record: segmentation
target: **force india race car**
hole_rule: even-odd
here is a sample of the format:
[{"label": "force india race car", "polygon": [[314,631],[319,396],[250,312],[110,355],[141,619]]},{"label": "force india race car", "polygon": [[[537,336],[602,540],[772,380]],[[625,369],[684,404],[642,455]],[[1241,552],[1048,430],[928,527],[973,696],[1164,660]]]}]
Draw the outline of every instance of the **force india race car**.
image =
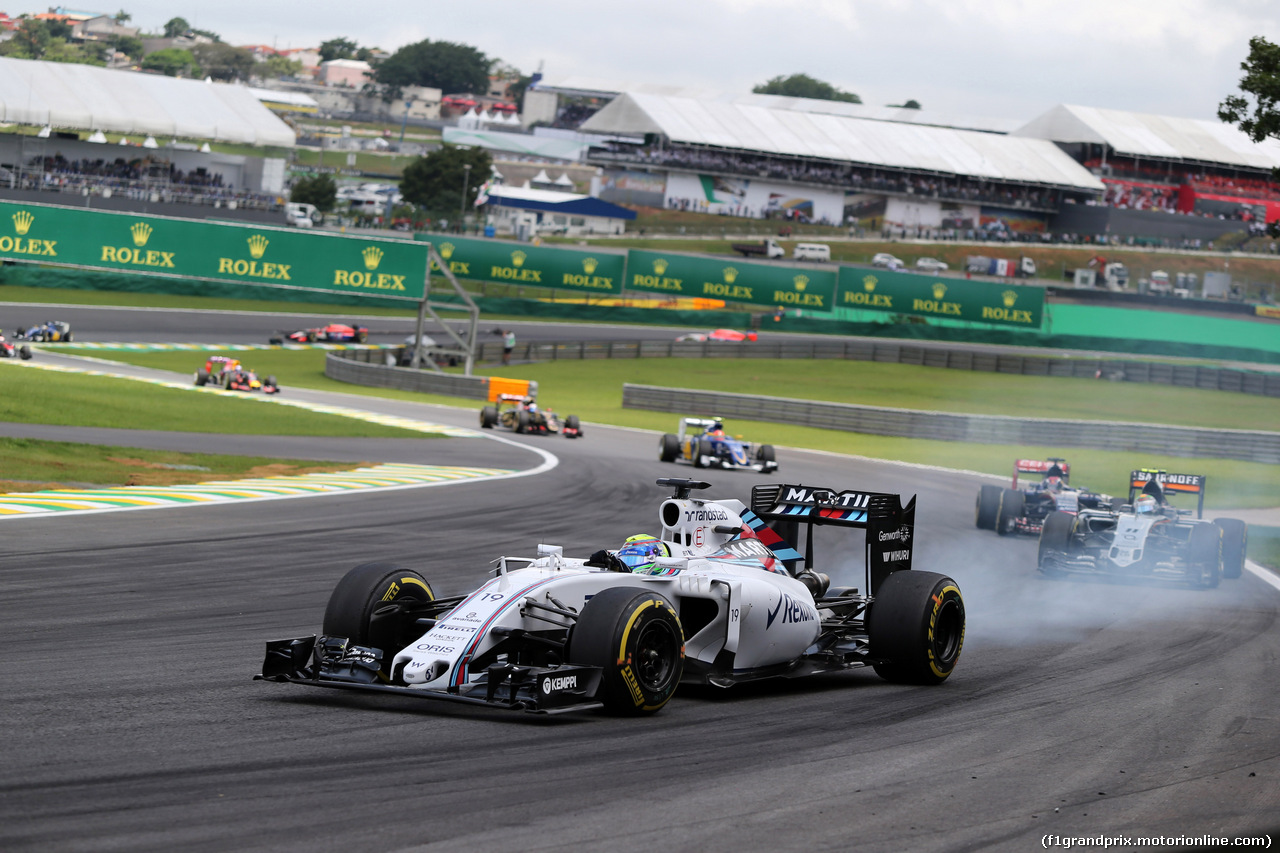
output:
[{"label": "force india race car", "polygon": [[772,473],[778,469],[773,445],[756,445],[727,435],[719,418],[698,418],[686,417],[681,419],[677,434],[664,434],[659,441],[659,460],[663,462],[687,461],[697,467],[743,468],[763,473]]},{"label": "force india race car", "polygon": [[[1240,578],[1244,566],[1247,543],[1247,525],[1238,519],[1218,518],[1211,522],[1202,520],[1206,479],[1203,475],[1173,474],[1151,468],[1131,471],[1128,503],[1116,509],[1082,509],[1076,514],[1056,510],[1046,518],[1039,541],[1038,570],[1050,578],[1071,573],[1101,575],[1110,577],[1178,581],[1205,588],[1217,587],[1220,578]],[[1191,510],[1177,509],[1168,502],[1169,495],[1194,494],[1198,501],[1194,519]]]},{"label": "force india race car", "polygon": [[[681,682],[722,686],[770,677],[795,677],[870,665],[888,681],[921,684],[943,683],[956,666],[964,639],[965,609],[959,588],[948,576],[911,569],[915,498],[903,506],[899,495],[784,485],[754,487],[749,508],[737,500],[705,500],[691,496],[708,483],[679,479],[659,479],[675,493],[659,506],[660,537],[633,537],[618,551],[600,550],[586,560],[564,557],[560,546],[540,545],[536,557],[501,557],[494,576],[471,594],[439,599],[424,576],[391,563],[367,563],[343,576],[328,601],[321,635],[269,641],[259,679],[477,704],[538,713],[555,713],[601,707],[615,713],[638,715],[660,711]],[[866,538],[817,563],[813,552],[814,526],[866,531]],[[857,553],[865,557],[865,584],[859,588],[832,588],[821,567],[841,565]]]},{"label": "force india race car", "polygon": [[[1086,488],[1069,486],[1070,465],[1063,459],[1054,457],[1044,461],[1020,459],[1015,462],[1011,489],[988,484],[981,485],[975,504],[975,525],[980,529],[995,530],[1000,536],[1013,533],[1040,534],[1045,517],[1056,510],[1074,513],[1081,508],[1098,509],[1111,507],[1116,501],[1110,496],[1093,492]],[[1040,474],[1042,479],[1025,482],[1019,488],[1019,474]]]},{"label": "force india race car", "polygon": [[0,335],[0,358],[19,358],[23,360],[28,360],[32,358],[32,352],[29,346],[24,344],[18,345],[5,339],[3,335]]},{"label": "force india race car", "polygon": [[270,337],[268,342],[273,345],[283,345],[286,341],[294,343],[314,343],[318,342],[339,343],[365,343],[368,338],[368,327],[334,323],[322,327],[299,330]]},{"label": "force india race car", "polygon": [[196,371],[194,375],[194,384],[198,386],[215,385],[230,391],[260,391],[266,394],[277,394],[280,389],[274,376],[268,376],[265,380],[261,380],[256,373],[242,366],[239,360],[225,356],[210,356],[203,368]]},{"label": "force india race car", "polygon": [[572,414],[562,421],[554,411],[538,406],[534,397],[515,394],[499,394],[495,404],[481,408],[479,420],[481,428],[488,429],[500,426],[518,433],[553,434],[559,433],[568,438],[582,438],[583,434],[578,417]]},{"label": "force india race car", "polygon": [[73,334],[69,323],[64,321],[47,321],[40,324],[16,331],[15,339],[39,342],[72,342]]}]

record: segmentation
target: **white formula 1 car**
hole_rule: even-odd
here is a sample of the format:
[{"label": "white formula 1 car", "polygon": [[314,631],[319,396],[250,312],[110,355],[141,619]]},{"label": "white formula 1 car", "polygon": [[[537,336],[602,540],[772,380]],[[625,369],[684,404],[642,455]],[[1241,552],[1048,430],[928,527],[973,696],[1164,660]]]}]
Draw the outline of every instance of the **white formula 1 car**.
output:
[{"label": "white formula 1 car", "polygon": [[[260,679],[471,703],[544,714],[602,707],[616,714],[649,714],[664,707],[681,681],[725,686],[767,677],[795,677],[868,665],[893,682],[937,684],[949,677],[960,655],[965,629],[965,609],[957,583],[944,575],[911,570],[915,498],[904,507],[898,495],[784,485],[754,487],[750,509],[738,500],[702,500],[691,495],[710,484],[682,479],[660,479],[675,492],[659,506],[660,537],[634,537],[618,551],[600,550],[585,560],[564,557],[559,546],[539,546],[537,557],[499,559],[495,577],[468,595],[437,600],[428,581],[416,572],[387,563],[367,563],[348,572],[331,594],[320,635],[268,642]],[[829,566],[860,555],[866,559],[864,588],[834,588],[812,556],[815,526],[867,530],[866,541],[838,549]]]}]

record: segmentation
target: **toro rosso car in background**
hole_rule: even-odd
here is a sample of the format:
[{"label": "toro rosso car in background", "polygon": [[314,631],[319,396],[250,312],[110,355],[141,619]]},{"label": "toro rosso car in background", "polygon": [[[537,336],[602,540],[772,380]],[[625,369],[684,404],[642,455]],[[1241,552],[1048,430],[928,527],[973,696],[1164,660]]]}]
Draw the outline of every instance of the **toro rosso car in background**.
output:
[{"label": "toro rosso car in background", "polygon": [[[1178,581],[1205,588],[1217,587],[1220,577],[1240,578],[1247,548],[1247,527],[1242,520],[1221,517],[1210,522],[1203,519],[1205,476],[1189,474],[1173,474],[1152,468],[1131,471],[1128,503],[1114,509],[1082,509],[1076,514],[1055,510],[1045,520],[1039,543],[1038,569],[1049,578],[1072,573],[1124,578]],[[1196,495],[1198,507],[1194,511],[1172,507],[1168,497],[1175,495]]]},{"label": "toro rosso car in background", "polygon": [[[659,505],[659,536],[632,536],[617,550],[601,549],[586,559],[565,558],[559,546],[539,545],[536,557],[500,557],[494,576],[469,594],[439,599],[425,576],[390,563],[368,563],[354,568],[339,581],[328,602],[320,635],[267,642],[260,679],[474,704],[539,713],[554,713],[602,707],[613,713],[639,715],[660,711],[681,682],[726,686],[764,678],[804,676],[870,665],[887,681],[939,685],[955,670],[965,635],[965,608],[958,585],[945,575],[911,569],[915,498],[903,506],[899,495],[790,485],[754,487],[749,508],[737,499],[704,500],[691,495],[710,484],[680,479],[659,479],[675,493]],[[867,532],[819,561],[813,551],[813,527]],[[857,588],[833,587],[821,568],[835,568],[865,556],[865,571]]]},{"label": "toro rosso car in background", "polygon": [[23,329],[17,329],[15,339],[37,342],[70,342],[74,339],[70,324],[64,321],[47,321],[40,324]]},{"label": "toro rosso car in background", "polygon": [[686,417],[681,419],[677,434],[664,434],[659,441],[659,460],[663,462],[687,461],[696,467],[742,468],[764,473],[772,473],[778,469],[773,445],[756,445],[725,434],[722,420],[715,418],[698,418]]},{"label": "toro rosso car in background", "polygon": [[[1055,457],[1044,461],[1020,459],[1015,461],[1011,488],[987,484],[981,485],[975,504],[975,525],[980,529],[994,530],[999,534],[1021,533],[1039,535],[1046,517],[1054,511],[1076,512],[1081,508],[1107,508],[1118,502],[1109,495],[1097,493],[1082,487],[1073,487],[1069,484],[1070,466],[1064,459]],[[1041,478],[1019,482],[1019,474],[1040,474]]]},{"label": "toro rosso car in background", "polygon": [[322,327],[300,330],[282,334],[269,338],[269,343],[273,345],[283,345],[286,341],[296,343],[314,343],[318,342],[337,343],[364,343],[368,340],[368,327],[333,323]]},{"label": "toro rosso car in background", "polygon": [[16,344],[5,339],[3,335],[0,335],[0,358],[19,358],[23,360],[28,360],[32,358],[32,352],[29,346],[24,344],[20,345]]},{"label": "toro rosso car in background", "polygon": [[260,391],[266,394],[277,394],[280,389],[274,376],[268,376],[263,380],[253,371],[247,369],[236,359],[225,356],[210,356],[203,368],[196,371],[194,375],[194,384],[198,386],[215,385],[230,391]]},{"label": "toro rosso car in background", "polygon": [[572,414],[562,420],[554,411],[539,406],[534,397],[515,394],[500,394],[494,404],[482,408],[479,419],[481,428],[488,429],[500,426],[518,433],[551,434],[561,433],[568,438],[582,438],[583,434],[578,417]]}]

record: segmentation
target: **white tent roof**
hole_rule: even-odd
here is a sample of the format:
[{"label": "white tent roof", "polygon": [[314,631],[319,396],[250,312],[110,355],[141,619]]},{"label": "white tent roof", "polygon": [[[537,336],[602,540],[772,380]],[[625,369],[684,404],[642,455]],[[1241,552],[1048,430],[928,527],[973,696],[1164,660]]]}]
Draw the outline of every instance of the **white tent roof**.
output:
[{"label": "white tent roof", "polygon": [[259,102],[247,87],[174,78],[74,64],[0,58],[0,120],[11,123],[143,135],[192,138],[253,145],[293,147],[296,141],[293,131]]},{"label": "white tent roof", "polygon": [[1172,159],[1260,169],[1280,168],[1280,140],[1269,139],[1261,143],[1254,143],[1240,130],[1221,122],[1164,116],[1068,105],[1059,105],[1015,131],[1015,136],[1040,138],[1064,143],[1097,143],[1109,145],[1119,155],[1166,160]]},{"label": "white tent roof", "polygon": [[547,184],[552,182],[545,170],[546,169],[541,169],[531,180],[534,184],[540,183]]},{"label": "white tent roof", "polygon": [[770,108],[765,106],[626,92],[594,115],[581,127],[584,131],[627,134],[660,133],[674,142],[754,152],[950,174],[993,180],[1035,183],[1093,191],[1104,190],[1102,183],[1049,140],[928,126],[912,125],[829,114]]}]

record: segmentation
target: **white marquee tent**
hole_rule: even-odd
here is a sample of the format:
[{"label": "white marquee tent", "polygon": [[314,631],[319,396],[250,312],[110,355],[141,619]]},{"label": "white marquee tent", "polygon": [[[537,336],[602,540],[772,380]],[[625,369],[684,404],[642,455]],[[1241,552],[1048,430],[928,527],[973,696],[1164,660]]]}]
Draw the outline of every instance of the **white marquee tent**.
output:
[{"label": "white marquee tent", "polygon": [[297,141],[293,131],[261,103],[247,86],[213,83],[83,65],[26,60],[0,57],[0,121],[16,124],[161,137],[197,139],[262,146],[293,147]]}]

